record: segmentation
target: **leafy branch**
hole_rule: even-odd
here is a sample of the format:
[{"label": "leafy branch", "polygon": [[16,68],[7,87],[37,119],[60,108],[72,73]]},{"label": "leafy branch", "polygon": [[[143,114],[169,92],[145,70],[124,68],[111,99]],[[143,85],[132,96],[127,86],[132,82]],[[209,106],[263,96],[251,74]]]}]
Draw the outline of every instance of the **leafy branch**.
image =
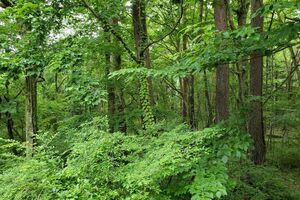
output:
[{"label": "leafy branch", "polygon": [[115,37],[123,46],[133,60],[138,63],[140,62],[135,55],[131,50],[123,39],[113,28],[107,21],[107,20],[96,12],[86,1],[87,0],[81,0],[85,8],[86,8],[91,12],[94,17],[100,21],[103,25],[104,30],[111,32]]},{"label": "leafy branch", "polygon": [[183,17],[184,10],[183,5],[183,1],[181,1],[180,6],[180,15],[177,21],[174,26],[170,31],[160,38],[151,42],[147,44],[143,50],[141,51],[141,55],[142,54],[151,46],[164,40],[165,38],[173,33],[179,25],[181,20]]}]

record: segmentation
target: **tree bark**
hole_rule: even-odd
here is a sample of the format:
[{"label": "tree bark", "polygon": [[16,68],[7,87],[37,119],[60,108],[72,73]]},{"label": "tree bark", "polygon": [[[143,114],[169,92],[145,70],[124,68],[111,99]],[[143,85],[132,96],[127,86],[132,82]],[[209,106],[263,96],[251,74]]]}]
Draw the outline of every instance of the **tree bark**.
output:
[{"label": "tree bark", "polygon": [[299,86],[300,84],[300,75],[299,66],[298,62],[299,64],[299,59],[297,61],[297,57],[299,58],[299,51],[295,52],[293,48],[294,47],[289,47],[290,55],[292,60],[292,64],[293,68],[297,69],[296,70],[298,81]]},{"label": "tree bark", "polygon": [[[196,124],[195,121],[195,117],[194,98],[194,75],[190,74],[180,80],[182,85],[181,89],[182,97],[181,110],[183,121],[187,123],[191,128],[195,128]],[[182,50],[184,51],[188,49],[188,35],[184,34],[182,38]],[[186,14],[187,10],[185,9],[184,8],[183,19],[185,22],[186,20]]]},{"label": "tree bark", "polygon": [[[141,37],[143,46],[145,46],[148,42],[148,33],[147,29],[146,12],[146,2],[142,1],[140,7],[140,11],[141,29]],[[153,88],[153,84],[152,77],[147,77],[148,87],[150,100],[151,106],[154,106],[155,104]],[[151,61],[150,52],[149,48],[146,48],[144,54],[144,64],[146,68],[150,69],[151,67]]]},{"label": "tree bark", "polygon": [[[265,160],[265,156],[266,152],[264,132],[263,118],[263,114],[262,99],[254,99],[251,104],[251,110],[249,122],[249,131],[251,135],[254,142],[254,148],[252,152],[251,158],[255,164],[263,164]],[[250,62],[250,94],[255,97],[262,98],[263,74],[263,56],[259,52],[255,52],[251,55]],[[251,27],[258,28],[259,33],[263,31],[263,16],[255,16],[251,21]],[[251,5],[252,14],[253,14],[264,5],[262,0],[252,0]]]},{"label": "tree bark", "polygon": [[189,117],[189,123],[190,127],[194,129],[195,127],[196,129],[195,114],[195,107],[194,103],[195,105],[194,94],[194,75],[191,74],[189,77],[189,108],[188,106],[189,110],[188,109]]},{"label": "tree bark", "polygon": [[[216,73],[216,121],[219,122],[228,119],[229,115],[229,65],[227,64],[221,64],[217,66]],[[227,29],[227,20],[226,4],[225,0],[215,0],[214,3],[214,17],[216,26],[219,31],[226,31]]]},{"label": "tree bark", "polygon": [[[147,40],[146,23],[145,9],[146,3],[144,0],[134,0],[132,3],[132,14],[134,33],[134,38],[136,50],[136,61],[139,66],[145,66],[150,65],[150,53],[148,48],[143,51],[146,45]],[[143,112],[142,123],[144,128],[146,129],[150,126],[153,125],[155,120],[152,112],[151,101],[154,101],[149,91],[149,79],[143,74],[140,79],[140,100]],[[144,23],[143,25],[142,18],[144,18]],[[152,81],[151,84],[150,88],[152,88]]]},{"label": "tree bark", "polygon": [[207,74],[205,69],[203,73],[204,87],[204,91],[206,102],[207,114],[208,112],[207,124],[206,126],[208,127],[212,125],[213,121],[213,110],[210,99],[209,92],[209,88]]},{"label": "tree bark", "polygon": [[112,81],[110,80],[108,80],[108,74],[110,73],[110,69],[112,65],[111,60],[110,62],[111,55],[107,53],[105,56],[107,71],[107,75],[106,73],[107,79],[107,85],[108,103],[108,112],[109,128],[109,132],[111,132],[111,133],[115,131],[114,127],[115,123],[115,87]]},{"label": "tree bark", "polygon": [[[248,63],[246,58],[242,58],[241,60],[236,63],[237,75],[239,88],[238,97],[238,108],[240,109],[244,107],[246,92],[246,80],[247,76],[246,67]],[[239,7],[239,8],[236,12],[237,16],[238,26],[240,28],[245,25],[250,4],[249,0],[240,0]]]},{"label": "tree bark", "polygon": [[26,76],[25,81],[25,122],[26,140],[27,144],[26,155],[30,158],[33,154],[35,143],[35,137],[38,129],[37,126],[37,81],[35,76]]},{"label": "tree bark", "polygon": [[[188,110],[189,104],[188,100],[189,92],[189,79],[188,77],[184,77],[183,79],[182,77],[182,117],[184,122],[188,122]],[[188,38],[186,34],[184,34],[182,40],[182,49],[183,51],[187,50],[187,46]],[[185,13],[184,15],[184,20],[185,18]]]},{"label": "tree bark", "polygon": [[[208,77],[207,76],[206,69],[204,69],[203,72],[204,89],[204,93],[206,102],[207,117],[207,119],[206,126],[208,127],[212,125],[213,121],[213,110],[212,105],[210,100],[209,89]],[[205,14],[204,12],[204,8],[207,8],[207,1],[205,4],[204,0],[200,0],[200,14],[199,19],[200,23],[201,23],[206,20]],[[207,14],[207,9],[205,9],[205,10]],[[200,104],[199,105],[200,107]]]}]

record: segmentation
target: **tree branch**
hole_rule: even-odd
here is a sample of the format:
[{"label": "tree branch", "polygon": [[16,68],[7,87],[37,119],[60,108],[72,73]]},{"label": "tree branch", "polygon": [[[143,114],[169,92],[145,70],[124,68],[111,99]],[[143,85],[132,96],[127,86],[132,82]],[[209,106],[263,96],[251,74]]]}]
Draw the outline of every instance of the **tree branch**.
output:
[{"label": "tree branch", "polygon": [[285,80],[281,82],[281,84],[276,88],[278,89],[276,89],[271,93],[273,94],[271,94],[267,97],[263,103],[264,106],[273,95],[275,93],[290,79],[288,78],[291,78],[299,67],[300,65],[296,65],[289,73]]},{"label": "tree branch", "polygon": [[8,7],[11,7],[13,5],[12,1],[8,0],[0,0],[0,7],[4,8],[4,9]]},{"label": "tree branch", "polygon": [[180,16],[175,25],[170,31],[159,39],[151,42],[147,44],[143,50],[141,51],[141,55],[142,54],[151,46],[163,40],[168,36],[172,34],[176,29],[180,23],[181,20],[183,16],[184,10],[183,5],[183,1],[181,1],[180,7],[181,11],[180,12]]},{"label": "tree branch", "polygon": [[97,13],[86,1],[87,0],[81,0],[85,8],[86,8],[91,12],[94,17],[100,21],[103,25],[104,30],[106,30],[112,33],[115,37],[123,46],[133,60],[137,63],[139,63],[140,62],[135,55],[128,46],[123,39],[112,27],[106,20],[106,19]]},{"label": "tree branch", "polygon": [[166,84],[172,89],[177,92],[180,96],[182,98],[183,95],[181,91],[176,88],[176,86],[175,86],[171,83],[165,78],[163,79]]}]

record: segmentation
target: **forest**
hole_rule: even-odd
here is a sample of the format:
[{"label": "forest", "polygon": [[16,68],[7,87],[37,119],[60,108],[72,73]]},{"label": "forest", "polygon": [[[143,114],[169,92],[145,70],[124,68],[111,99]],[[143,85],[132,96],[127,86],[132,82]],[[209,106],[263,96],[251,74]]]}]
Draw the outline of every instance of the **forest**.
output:
[{"label": "forest", "polygon": [[0,0],[0,200],[228,200],[300,200],[300,24],[300,0]]}]

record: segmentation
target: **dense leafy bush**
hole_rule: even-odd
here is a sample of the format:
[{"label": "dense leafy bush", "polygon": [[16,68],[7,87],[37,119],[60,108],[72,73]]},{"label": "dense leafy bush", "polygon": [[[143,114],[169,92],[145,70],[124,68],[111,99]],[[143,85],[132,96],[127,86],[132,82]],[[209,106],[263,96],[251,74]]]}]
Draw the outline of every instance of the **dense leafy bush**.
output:
[{"label": "dense leafy bush", "polygon": [[[63,153],[53,153],[55,147],[50,144],[60,133],[50,137],[41,137],[41,146],[34,157],[30,159],[15,157],[6,162],[5,170],[0,174],[0,195],[2,199],[108,199],[187,199],[200,200],[218,198],[227,194],[227,189],[233,186],[227,171],[227,161],[233,158],[241,158],[249,146],[248,137],[242,134],[236,129],[227,129],[220,127],[215,127],[193,132],[188,131],[184,124],[166,132],[159,132],[160,128],[154,128],[155,134],[149,134],[149,131],[140,133],[140,135],[125,135],[121,133],[115,133],[111,134],[106,132],[106,120],[102,118],[97,118],[93,121],[84,124],[79,128],[69,130],[68,145]],[[9,166],[11,162],[15,162],[19,163]]]}]

